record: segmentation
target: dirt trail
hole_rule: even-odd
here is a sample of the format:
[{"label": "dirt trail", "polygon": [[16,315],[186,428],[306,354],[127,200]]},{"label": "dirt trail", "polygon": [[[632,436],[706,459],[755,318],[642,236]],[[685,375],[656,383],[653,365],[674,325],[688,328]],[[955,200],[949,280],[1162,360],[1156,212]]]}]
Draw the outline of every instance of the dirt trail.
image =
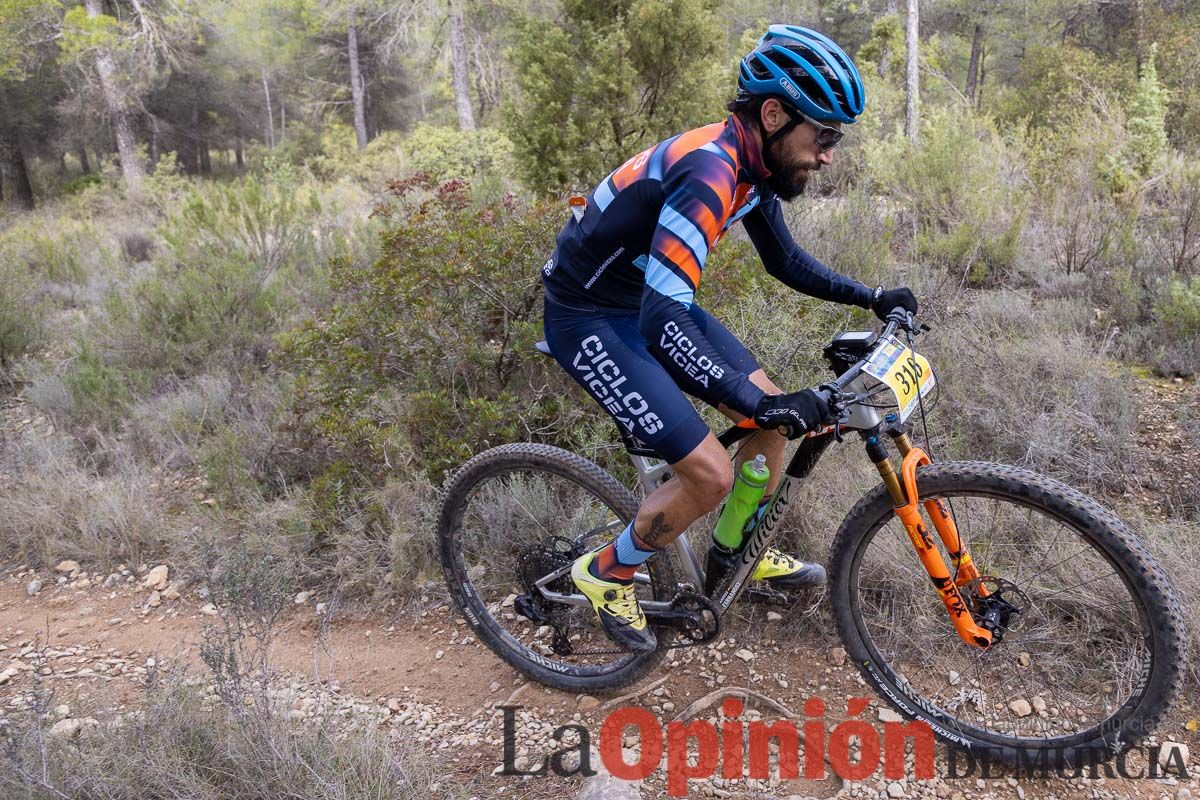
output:
[{"label": "dirt trail", "polygon": [[[501,718],[492,705],[507,701],[525,709],[517,723],[518,766],[528,766],[561,746],[549,737],[554,727],[578,720],[595,736],[607,711],[591,699],[550,690],[528,682],[480,645],[444,607],[402,619],[373,615],[335,619],[321,638],[313,598],[286,613],[273,648],[273,663],[290,677],[296,718],[303,720],[323,691],[356,715],[375,715],[395,736],[413,739],[429,750],[445,778],[481,797],[572,797],[580,780],[549,777],[524,780],[492,774],[502,759]],[[205,675],[197,653],[205,624],[216,620],[200,612],[203,601],[190,593],[150,609],[146,604],[150,593],[134,580],[108,590],[76,581],[60,584],[49,574],[19,573],[12,567],[0,571],[0,669],[31,658],[25,651],[39,634],[45,643],[57,702],[69,702],[76,717],[134,706],[151,657],[158,664],[189,664],[193,674]],[[797,712],[809,696],[818,695],[830,704],[830,725],[842,719],[849,697],[872,697],[865,719],[876,722],[880,705],[849,666],[835,664],[839,657],[826,636],[808,629],[799,637],[789,633],[784,622],[764,623],[765,612],[715,646],[674,651],[659,674],[671,679],[634,701],[665,720],[718,685],[751,687]],[[1002,777],[978,785],[975,779],[889,782],[876,778],[848,786],[831,777],[823,781],[790,781],[753,790],[719,780],[692,786],[692,795],[726,797],[979,797],[1186,797],[1187,784],[1110,780],[1073,782],[1025,780],[1013,786]],[[11,715],[20,709],[28,676],[18,673],[0,688],[0,712]],[[1188,743],[1193,754],[1200,754],[1200,738],[1182,730],[1183,715],[1163,734]],[[647,780],[640,791],[643,798],[664,796],[661,774]],[[29,597],[25,586],[36,576],[46,587]],[[734,655],[745,647],[754,658]],[[760,632],[748,640],[748,624]]]}]

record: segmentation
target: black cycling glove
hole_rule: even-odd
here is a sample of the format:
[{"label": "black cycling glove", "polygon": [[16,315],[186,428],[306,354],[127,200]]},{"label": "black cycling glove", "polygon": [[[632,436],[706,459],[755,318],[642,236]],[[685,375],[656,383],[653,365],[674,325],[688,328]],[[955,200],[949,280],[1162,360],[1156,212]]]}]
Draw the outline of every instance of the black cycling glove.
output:
[{"label": "black cycling glove", "polygon": [[879,319],[886,321],[888,315],[894,308],[901,308],[913,314],[917,314],[918,304],[916,297],[908,287],[903,287],[886,291],[881,286],[876,289],[872,301],[871,308]]},{"label": "black cycling glove", "polygon": [[784,428],[788,438],[797,438],[814,429],[834,421],[827,402],[823,396],[810,389],[788,394],[766,395],[760,400],[754,415],[754,422],[764,429],[773,429]]}]

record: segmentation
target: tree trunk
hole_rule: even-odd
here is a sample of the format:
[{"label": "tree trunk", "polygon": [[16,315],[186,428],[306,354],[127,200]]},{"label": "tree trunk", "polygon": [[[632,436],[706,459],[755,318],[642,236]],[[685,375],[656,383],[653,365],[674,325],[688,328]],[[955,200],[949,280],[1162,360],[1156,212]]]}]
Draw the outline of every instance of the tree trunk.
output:
[{"label": "tree trunk", "polygon": [[160,149],[160,135],[157,120],[152,114],[150,117],[149,163],[152,171],[156,169],[161,156]]},{"label": "tree trunk", "polygon": [[265,96],[268,121],[268,144],[270,148],[274,148],[275,144],[274,121],[272,104],[269,86],[266,71],[262,70],[262,82]]},{"label": "tree trunk", "polygon": [[965,94],[970,105],[974,108],[979,66],[979,59],[982,47],[983,36],[981,23],[975,22],[972,44],[967,71]]},{"label": "tree trunk", "polygon": [[281,122],[280,131],[280,142],[282,143],[286,142],[286,106],[283,100],[281,98],[280,109],[280,118]]},{"label": "tree trunk", "polygon": [[363,78],[361,72],[359,60],[359,52],[356,25],[352,22],[349,26],[347,43],[350,68],[350,79],[352,94],[354,114],[354,126],[358,150],[366,149],[368,143]]},{"label": "tree trunk", "polygon": [[450,54],[452,70],[453,87],[459,130],[475,130],[475,124],[469,89],[469,65],[467,57],[465,37],[465,27],[461,7],[459,0],[449,0],[450,14]]},{"label": "tree trunk", "polygon": [[201,174],[212,174],[212,169],[211,158],[208,143],[205,139],[201,139],[198,143],[199,163]]},{"label": "tree trunk", "polygon": [[906,85],[905,128],[908,138],[917,143],[919,136],[919,106],[918,39],[919,19],[918,0],[907,0],[906,49],[907,53],[906,66]]},{"label": "tree trunk", "polygon": [[976,89],[976,109],[982,108],[986,73],[986,43],[981,44],[980,57],[978,68],[979,79]]},{"label": "tree trunk", "polygon": [[86,145],[79,145],[77,149],[77,155],[80,162],[82,174],[90,174],[91,170],[87,152]]},{"label": "tree trunk", "polygon": [[199,118],[198,107],[194,102],[190,109],[187,128],[182,133],[179,148],[179,156],[185,173],[189,175],[195,175],[199,173],[198,145],[198,126]]},{"label": "tree trunk", "polygon": [[30,210],[35,208],[34,198],[26,162],[22,146],[22,136],[18,128],[14,125],[4,129],[0,147],[5,151],[10,183],[9,190],[19,207]]},{"label": "tree trunk", "polygon": [[1144,0],[1134,0],[1135,32],[1135,50],[1136,74],[1140,76],[1143,62],[1145,27]]},{"label": "tree trunk", "polygon": [[[96,65],[107,108],[110,115],[116,141],[119,160],[124,178],[130,188],[136,190],[141,187],[145,174],[143,166],[137,158],[135,138],[125,95],[120,85],[116,72],[116,66],[110,53],[102,50],[97,57]],[[102,15],[102,0],[84,0],[87,16],[93,19]]]},{"label": "tree trunk", "polygon": [[3,120],[12,120],[8,105],[8,99],[0,88],[0,129],[0,155],[3,155],[10,181],[9,191],[20,207],[30,210],[34,209],[34,199],[23,149],[23,136],[17,122],[8,122],[4,124]]},{"label": "tree trunk", "polygon": [[236,140],[235,149],[235,153],[236,165],[239,171],[244,170],[245,166],[243,147],[243,138],[239,135]]}]

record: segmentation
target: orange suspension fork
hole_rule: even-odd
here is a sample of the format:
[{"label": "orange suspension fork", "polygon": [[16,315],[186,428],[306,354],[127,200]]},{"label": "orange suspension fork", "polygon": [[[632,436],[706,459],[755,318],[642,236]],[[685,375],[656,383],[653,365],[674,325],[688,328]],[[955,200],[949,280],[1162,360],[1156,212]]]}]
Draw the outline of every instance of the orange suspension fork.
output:
[{"label": "orange suspension fork", "polygon": [[903,457],[899,480],[889,459],[875,463],[896,504],[895,513],[902,523],[922,564],[935,586],[960,637],[968,644],[984,648],[990,645],[992,637],[989,631],[976,625],[962,597],[960,587],[978,578],[979,573],[962,541],[944,500],[926,500],[923,505],[957,568],[953,577],[924,524],[919,509],[919,496],[916,484],[916,468],[932,462],[925,452],[911,446],[906,435],[901,432],[894,437]]}]

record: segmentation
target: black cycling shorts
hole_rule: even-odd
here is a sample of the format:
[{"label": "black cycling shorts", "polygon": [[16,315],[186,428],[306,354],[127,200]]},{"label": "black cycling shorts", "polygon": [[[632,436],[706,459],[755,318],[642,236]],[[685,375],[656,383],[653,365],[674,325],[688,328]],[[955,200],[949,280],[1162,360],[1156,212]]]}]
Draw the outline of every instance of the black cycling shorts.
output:
[{"label": "black cycling shorts", "polygon": [[[683,358],[677,339],[668,352],[659,342],[648,342],[639,330],[638,312],[618,313],[562,304],[545,298],[544,330],[548,345],[559,364],[613,417],[617,424],[658,452],[669,463],[676,463],[692,452],[710,432],[685,392],[716,408],[719,399],[705,386],[706,375],[697,375],[694,363]],[[756,358],[719,321],[694,303],[688,312],[708,341],[733,368],[748,375],[760,368]]]}]

